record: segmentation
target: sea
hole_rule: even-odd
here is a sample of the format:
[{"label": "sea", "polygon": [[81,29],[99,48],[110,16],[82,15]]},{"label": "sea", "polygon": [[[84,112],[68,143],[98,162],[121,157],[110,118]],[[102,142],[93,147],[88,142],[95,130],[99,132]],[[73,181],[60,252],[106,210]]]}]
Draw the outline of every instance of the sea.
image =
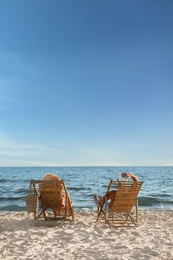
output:
[{"label": "sea", "polygon": [[109,183],[111,179],[116,180],[119,175],[124,171],[133,173],[138,176],[139,180],[144,182],[138,197],[139,204],[139,208],[143,209],[160,210],[173,210],[173,167],[136,167],[129,166],[131,167],[0,167],[0,211],[26,211],[26,203],[25,199],[28,193],[30,181],[32,179],[42,179],[46,173],[52,173],[59,176],[60,178],[64,180],[71,200],[74,202],[73,207],[76,211],[92,211],[96,209],[93,198],[94,194],[101,196],[105,194]]}]

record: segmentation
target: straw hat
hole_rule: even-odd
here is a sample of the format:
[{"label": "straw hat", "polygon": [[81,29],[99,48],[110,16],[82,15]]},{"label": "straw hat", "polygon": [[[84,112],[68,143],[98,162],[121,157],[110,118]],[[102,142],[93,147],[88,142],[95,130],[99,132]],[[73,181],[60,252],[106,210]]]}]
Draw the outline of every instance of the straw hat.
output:
[{"label": "straw hat", "polygon": [[44,177],[43,180],[50,180],[54,181],[58,181],[61,179],[59,177],[51,173],[47,173]]}]

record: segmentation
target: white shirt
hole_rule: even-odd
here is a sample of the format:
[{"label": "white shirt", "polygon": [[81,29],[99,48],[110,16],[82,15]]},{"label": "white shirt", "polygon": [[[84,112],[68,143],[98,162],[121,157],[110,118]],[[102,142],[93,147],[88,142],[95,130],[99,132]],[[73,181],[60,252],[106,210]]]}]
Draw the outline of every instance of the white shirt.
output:
[{"label": "white shirt", "polygon": [[122,175],[120,175],[117,180],[121,182],[121,181],[124,182],[126,181],[126,183],[129,179],[129,177],[125,178],[127,177],[122,177]]}]

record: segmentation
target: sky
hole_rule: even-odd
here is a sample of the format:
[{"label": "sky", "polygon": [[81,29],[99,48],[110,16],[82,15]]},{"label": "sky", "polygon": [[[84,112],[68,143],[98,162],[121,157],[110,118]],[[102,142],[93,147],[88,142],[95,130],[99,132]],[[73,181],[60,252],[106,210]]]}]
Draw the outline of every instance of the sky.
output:
[{"label": "sky", "polygon": [[0,166],[173,166],[173,0],[167,0],[28,0],[0,0],[0,162]]}]

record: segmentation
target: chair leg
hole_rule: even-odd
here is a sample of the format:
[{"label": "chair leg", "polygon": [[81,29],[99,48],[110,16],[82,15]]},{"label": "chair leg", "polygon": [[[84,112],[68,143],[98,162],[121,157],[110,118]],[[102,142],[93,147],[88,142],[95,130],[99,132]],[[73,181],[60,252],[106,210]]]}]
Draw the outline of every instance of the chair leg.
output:
[{"label": "chair leg", "polygon": [[135,226],[137,226],[137,224],[133,218],[130,213],[127,213],[130,218]]},{"label": "chair leg", "polygon": [[98,222],[101,212],[101,208],[98,207],[97,214],[97,218],[96,222]]},{"label": "chair leg", "polygon": [[136,201],[136,222],[138,225],[138,198]]},{"label": "chair leg", "polygon": [[96,222],[98,222],[99,219],[102,212],[105,216],[105,211],[103,210],[103,206],[98,206],[97,215],[98,213]]},{"label": "chair leg", "polygon": [[105,211],[105,223],[108,222],[108,213],[109,212]]}]

